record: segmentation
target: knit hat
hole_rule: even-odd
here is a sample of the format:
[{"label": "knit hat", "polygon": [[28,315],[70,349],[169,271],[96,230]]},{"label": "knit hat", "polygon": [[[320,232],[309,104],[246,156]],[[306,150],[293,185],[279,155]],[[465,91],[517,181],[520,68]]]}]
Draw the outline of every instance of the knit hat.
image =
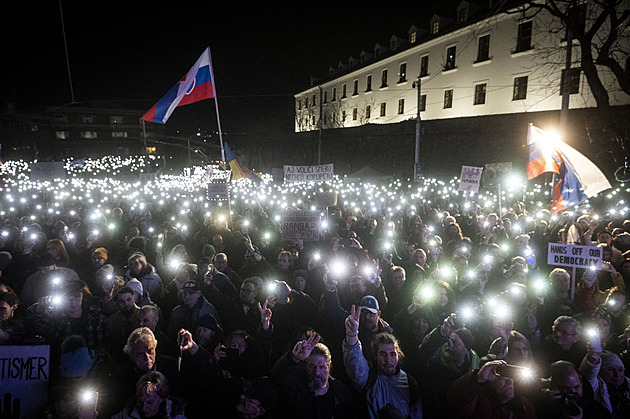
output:
[{"label": "knit hat", "polygon": [[87,374],[91,369],[94,363],[94,359],[89,352],[88,347],[80,347],[72,351],[62,354],[60,362],[60,372],[63,377],[70,378],[80,378]]},{"label": "knit hat", "polygon": [[142,296],[143,294],[143,288],[142,283],[138,280],[134,278],[127,283],[126,286],[130,288],[135,292],[139,292],[137,293]]},{"label": "knit hat", "polygon": [[95,274],[95,278],[98,280],[103,280],[107,279],[108,280],[112,280],[114,279],[113,275],[114,269],[113,265],[109,264],[106,264],[97,270]]},{"label": "knit hat", "polygon": [[360,304],[361,309],[365,309],[373,313],[377,313],[379,310],[379,305],[378,301],[375,297],[370,295],[366,295],[361,299]]},{"label": "knit hat", "polygon": [[466,328],[462,328],[454,332],[455,333],[459,336],[462,341],[467,349],[471,349],[474,344],[475,340],[475,339],[471,332]]},{"label": "knit hat", "polygon": [[205,244],[202,249],[202,256],[207,256],[212,257],[216,254],[216,250],[214,246],[211,244]]},{"label": "knit hat", "polygon": [[268,377],[261,377],[251,380],[243,379],[243,392],[248,398],[260,401],[265,410],[269,410],[275,407],[277,399],[277,393],[275,388]]},{"label": "knit hat", "polygon": [[216,332],[218,329],[218,325],[216,320],[215,317],[209,314],[206,314],[202,316],[196,321],[196,327],[203,327],[211,330]]},{"label": "knit hat", "polygon": [[101,247],[96,249],[92,252],[92,257],[97,256],[102,258],[106,260],[108,259],[108,252],[105,248]]},{"label": "knit hat", "polygon": [[619,356],[612,352],[605,351],[600,354],[601,360],[601,365],[600,370],[608,367],[625,367]]}]

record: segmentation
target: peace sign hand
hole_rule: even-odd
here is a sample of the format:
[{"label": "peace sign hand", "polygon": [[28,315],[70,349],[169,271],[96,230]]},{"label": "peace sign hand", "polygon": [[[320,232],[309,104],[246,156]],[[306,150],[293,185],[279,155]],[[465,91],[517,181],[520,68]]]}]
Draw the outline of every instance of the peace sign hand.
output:
[{"label": "peace sign hand", "polygon": [[345,322],[346,332],[347,336],[358,336],[359,322],[361,310],[360,305],[358,308],[352,305],[351,310],[351,314],[347,317]]},{"label": "peace sign hand", "polygon": [[313,333],[308,339],[297,342],[292,351],[292,357],[295,362],[301,362],[308,358],[316,344],[320,341],[321,337],[317,333]]},{"label": "peace sign hand", "polygon": [[259,312],[260,313],[262,326],[264,330],[268,330],[270,326],[270,322],[272,314],[272,310],[267,307],[269,299],[266,299],[263,305],[261,306],[260,302],[257,303]]}]

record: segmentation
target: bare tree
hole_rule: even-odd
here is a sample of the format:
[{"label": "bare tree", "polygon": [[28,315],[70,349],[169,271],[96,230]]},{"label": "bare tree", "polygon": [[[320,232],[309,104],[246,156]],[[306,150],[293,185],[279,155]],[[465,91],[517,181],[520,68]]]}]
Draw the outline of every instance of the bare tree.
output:
[{"label": "bare tree", "polygon": [[[578,60],[597,105],[604,126],[610,129],[609,137],[625,155],[624,141],[620,135],[617,120],[610,111],[610,92],[614,90],[630,96],[630,74],[627,68],[630,55],[630,2],[626,0],[533,0],[523,2],[523,8],[519,11],[526,18],[531,18],[544,12],[548,13],[555,18],[557,25],[551,24],[548,30],[555,33],[570,34],[577,45],[579,52]],[[607,68],[612,76],[611,85],[606,84],[601,68]]]}]

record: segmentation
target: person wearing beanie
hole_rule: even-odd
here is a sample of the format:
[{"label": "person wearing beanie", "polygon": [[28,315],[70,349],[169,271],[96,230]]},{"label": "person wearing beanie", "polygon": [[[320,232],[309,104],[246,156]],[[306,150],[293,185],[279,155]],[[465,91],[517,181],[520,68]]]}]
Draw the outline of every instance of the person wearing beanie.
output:
[{"label": "person wearing beanie", "polygon": [[93,268],[97,270],[106,264],[108,260],[108,250],[102,247],[100,247],[95,249],[92,253],[90,258]]},{"label": "person wearing beanie", "polygon": [[95,356],[88,350],[86,341],[82,336],[72,335],[65,339],[62,345],[62,353],[59,367],[61,377],[72,379],[81,379],[86,377],[92,369],[95,363]]},{"label": "person wearing beanie", "polygon": [[611,405],[613,417],[616,418],[630,417],[630,379],[625,374],[625,366],[617,354],[607,351],[603,351],[600,356],[601,360],[601,365],[599,371],[599,376],[604,382],[607,387]]},{"label": "person wearing beanie", "polygon": [[457,416],[453,406],[445,406],[443,402],[449,388],[453,382],[468,372],[479,368],[480,360],[473,348],[475,340],[471,332],[458,321],[456,314],[452,314],[444,320],[442,324],[431,331],[420,346],[417,359],[423,360],[422,364],[418,365],[415,374],[419,381],[425,395],[423,408],[427,416],[440,415],[446,417],[453,417]]}]

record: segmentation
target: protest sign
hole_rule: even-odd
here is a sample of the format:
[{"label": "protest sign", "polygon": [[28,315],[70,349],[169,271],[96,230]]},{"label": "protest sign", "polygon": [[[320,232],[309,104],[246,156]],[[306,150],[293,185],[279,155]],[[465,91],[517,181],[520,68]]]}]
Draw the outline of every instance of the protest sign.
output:
[{"label": "protest sign", "polygon": [[460,178],[459,191],[471,191],[478,192],[483,169],[482,167],[466,166],[462,166],[462,169]]},{"label": "protest sign", "polygon": [[560,266],[580,268],[589,268],[590,266],[594,266],[598,269],[602,269],[602,251],[601,247],[591,246],[573,245],[557,243],[548,243],[548,257],[547,264],[555,266]]},{"label": "protest sign", "polygon": [[227,179],[215,178],[207,184],[207,199],[210,201],[217,201],[228,200],[229,196],[228,191]]},{"label": "protest sign", "polygon": [[38,346],[0,346],[0,399],[3,405],[2,409],[7,417],[22,418],[31,418],[42,417],[47,401],[49,374],[49,360],[50,348],[48,344]]},{"label": "protest sign", "polygon": [[302,182],[329,181],[333,180],[334,172],[334,168],[333,164],[324,164],[326,165],[308,166],[296,166],[284,165],[284,182]]},{"label": "protest sign", "polygon": [[292,210],[285,212],[282,222],[282,236],[284,240],[299,239],[306,241],[311,241],[318,240],[319,236],[319,231],[320,213],[316,211],[296,210]]},{"label": "protest sign", "polygon": [[48,180],[51,181],[55,179],[66,179],[66,173],[63,162],[40,162],[36,163],[29,163],[30,175],[30,179],[33,181],[44,181]]}]

